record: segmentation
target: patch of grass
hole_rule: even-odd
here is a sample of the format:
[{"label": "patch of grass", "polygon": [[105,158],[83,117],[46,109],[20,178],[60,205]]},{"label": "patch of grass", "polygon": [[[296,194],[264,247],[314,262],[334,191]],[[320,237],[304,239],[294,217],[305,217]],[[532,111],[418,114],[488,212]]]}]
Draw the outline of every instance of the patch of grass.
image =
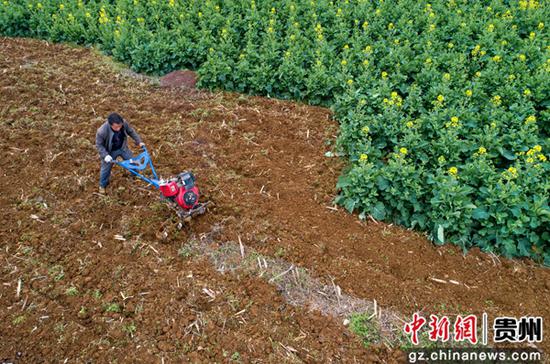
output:
[{"label": "patch of grass", "polygon": [[76,287],[72,286],[68,288],[67,288],[65,292],[66,295],[69,296],[77,296],[78,294],[78,289]]},{"label": "patch of grass", "polygon": [[285,253],[286,253],[284,248],[283,247],[279,247],[275,253],[275,257],[280,258],[284,257]]},{"label": "patch of grass", "polygon": [[193,249],[191,245],[192,244],[184,244],[178,251],[178,255],[183,258],[188,258],[194,255]]},{"label": "patch of grass", "polygon": [[231,360],[234,361],[239,361],[241,360],[241,356],[239,352],[234,352],[231,356]]},{"label": "patch of grass", "polygon": [[92,297],[97,300],[101,299],[102,295],[101,291],[99,289],[95,289],[92,294]]},{"label": "patch of grass", "polygon": [[32,252],[33,248],[28,246],[21,246],[21,250],[24,255],[28,255]]},{"label": "patch of grass", "polygon": [[26,317],[24,315],[20,315],[16,317],[12,320],[13,325],[18,325],[22,323],[26,320]]},{"label": "patch of grass", "polygon": [[121,310],[120,306],[116,303],[110,303],[104,306],[104,310],[105,312],[109,312],[120,313],[121,311]]},{"label": "patch of grass", "polygon": [[368,347],[372,344],[380,341],[381,337],[380,332],[380,327],[375,315],[370,314],[366,312],[359,314],[353,314],[350,318],[350,330],[356,334],[360,337],[365,347]]},{"label": "patch of grass", "polygon": [[63,333],[66,325],[61,322],[58,322],[54,327],[54,332],[60,335],[61,334]]},{"label": "patch of grass", "polygon": [[51,267],[50,267],[48,271],[48,272],[52,277],[54,280],[55,281],[59,281],[63,279],[64,277],[65,276],[63,267],[60,265],[55,265]]},{"label": "patch of grass", "polygon": [[130,336],[132,338],[137,330],[136,325],[135,327],[134,323],[130,323],[125,325],[122,327],[123,332],[124,332]]}]

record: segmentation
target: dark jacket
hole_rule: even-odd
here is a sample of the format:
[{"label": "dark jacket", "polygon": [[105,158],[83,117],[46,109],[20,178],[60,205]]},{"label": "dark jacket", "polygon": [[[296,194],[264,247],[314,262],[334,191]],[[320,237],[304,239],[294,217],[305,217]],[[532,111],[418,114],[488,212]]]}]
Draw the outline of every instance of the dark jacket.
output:
[{"label": "dark jacket", "polygon": [[[97,129],[96,138],[96,148],[101,158],[104,159],[112,150],[112,141],[114,133],[109,123],[106,121],[101,127]],[[140,137],[137,132],[133,129],[129,123],[123,120],[123,128],[120,130],[123,130],[126,136],[130,136],[135,142],[137,147],[142,141]],[[124,138],[124,142],[122,148],[128,150],[127,142],[128,138]]]}]

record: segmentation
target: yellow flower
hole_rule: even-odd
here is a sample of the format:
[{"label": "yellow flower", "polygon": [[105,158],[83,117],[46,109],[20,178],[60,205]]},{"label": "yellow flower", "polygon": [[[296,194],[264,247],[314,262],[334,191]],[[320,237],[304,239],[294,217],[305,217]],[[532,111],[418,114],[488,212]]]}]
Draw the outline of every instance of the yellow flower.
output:
[{"label": "yellow flower", "polygon": [[508,76],[508,80],[512,81],[515,80],[516,76],[513,74],[511,74]]},{"label": "yellow flower", "polygon": [[144,21],[144,18],[140,17],[135,20],[139,23],[144,23],[145,19]]},{"label": "yellow flower", "polygon": [[485,52],[487,51],[483,50],[481,52],[480,50],[480,55],[483,56],[487,53]]},{"label": "yellow flower", "polygon": [[368,21],[365,21],[362,26],[363,29],[367,29],[368,25],[369,25]]},{"label": "yellow flower", "polygon": [[436,27],[435,24],[430,24],[429,29],[430,31],[434,31]]},{"label": "yellow flower", "polygon": [[526,58],[525,54],[519,54],[518,57],[520,60],[520,61],[524,62],[526,59]]},{"label": "yellow flower", "polygon": [[274,14],[276,13],[276,10],[273,6],[271,9],[271,13]]},{"label": "yellow flower", "polygon": [[432,59],[431,58],[427,58],[425,61],[426,64],[431,64],[432,63]]},{"label": "yellow flower", "polygon": [[169,6],[172,7],[175,5],[175,0],[169,0]]},{"label": "yellow flower", "polygon": [[539,154],[538,157],[540,161],[545,162],[547,159],[545,155],[541,154]]},{"label": "yellow flower", "polygon": [[365,66],[368,66],[369,64],[369,62],[366,58],[363,62],[364,67]]},{"label": "yellow flower", "polygon": [[352,85],[353,84],[353,80],[352,79],[348,79],[347,82],[348,85]]},{"label": "yellow flower", "polygon": [[60,4],[59,7],[60,10],[64,10],[64,6],[65,8],[64,4]]},{"label": "yellow flower", "polygon": [[406,124],[406,125],[408,128],[412,128],[414,125],[415,124],[411,121],[408,121]]},{"label": "yellow flower", "polygon": [[367,126],[365,126],[361,129],[363,133],[368,134],[370,132],[370,128]]},{"label": "yellow flower", "polygon": [[403,147],[402,146],[399,150],[400,154],[405,155],[403,156],[407,155],[408,151],[407,148]]},{"label": "yellow flower", "polygon": [[43,7],[41,3],[37,3],[37,5],[36,5],[38,9],[42,9],[42,7]]},{"label": "yellow flower", "polygon": [[437,96],[437,101],[441,103],[443,102],[445,98],[444,97],[444,96],[440,94],[440,95]]},{"label": "yellow flower", "polygon": [[361,153],[359,160],[363,162],[368,160],[368,155],[363,153],[362,155]]},{"label": "yellow flower", "polygon": [[347,65],[347,61],[346,60],[342,60],[341,63],[342,66],[346,66]]},{"label": "yellow flower", "polygon": [[388,25],[388,29],[390,30],[394,29],[394,24],[390,22]]},{"label": "yellow flower", "polygon": [[534,39],[536,34],[534,33],[536,32],[530,32],[529,39],[532,40]]},{"label": "yellow flower", "polygon": [[439,156],[438,159],[438,163],[443,164],[446,162],[446,158],[443,156]]},{"label": "yellow flower", "polygon": [[502,42],[501,40],[501,45],[504,46],[505,46],[509,43],[505,40],[503,40]]},{"label": "yellow flower", "polygon": [[198,14],[197,14],[199,18],[202,17],[203,13],[202,15],[202,12],[199,11]]},{"label": "yellow flower", "polygon": [[529,96],[531,95],[531,91],[529,89],[525,89],[523,92],[523,93],[525,96]]},{"label": "yellow flower", "polygon": [[118,38],[120,36],[120,32],[117,28],[114,32],[114,36]]},{"label": "yellow flower", "polygon": [[364,52],[369,53],[372,51],[372,47],[369,45],[367,45],[364,50]]},{"label": "yellow flower", "polygon": [[489,32],[493,32],[495,28],[494,24],[489,24],[487,28],[487,29]]},{"label": "yellow flower", "polygon": [[536,117],[534,115],[530,115],[532,116],[527,117],[524,123],[527,125],[532,124],[536,122]]},{"label": "yellow flower", "polygon": [[394,91],[392,92],[391,93],[391,97],[394,99],[398,97],[398,93]]},{"label": "yellow flower", "polygon": [[493,100],[491,100],[494,105],[497,106],[501,105],[502,101],[501,102],[501,97],[499,95],[495,95],[492,99]]},{"label": "yellow flower", "polygon": [[448,81],[449,79],[450,81],[451,75],[449,73],[444,73],[443,78]]},{"label": "yellow flower", "polygon": [[539,145],[535,145],[533,148],[533,149],[535,152],[539,152],[539,154],[542,150],[542,147]]},{"label": "yellow flower", "polygon": [[477,71],[476,73],[475,71],[475,76],[478,77],[482,76],[481,75],[481,72]]},{"label": "yellow flower", "polygon": [[525,160],[529,163],[533,163],[534,161],[535,160],[531,157],[530,157]]},{"label": "yellow flower", "polygon": [[454,127],[455,128],[459,126],[459,118],[455,116],[452,116],[449,123],[448,121],[445,125],[447,128],[452,127]]},{"label": "yellow flower", "polygon": [[384,71],[381,73],[381,75],[382,79],[386,79],[388,75],[388,73]]},{"label": "yellow flower", "polygon": [[493,58],[492,57],[493,61],[498,63],[499,62],[501,61],[501,56],[497,55],[496,54]]},{"label": "yellow flower", "polygon": [[491,128],[495,129],[496,127],[496,123],[495,122],[491,122],[490,125]]},{"label": "yellow flower", "polygon": [[365,105],[366,104],[366,100],[365,99],[361,99],[359,102],[360,105]]},{"label": "yellow flower", "polygon": [[545,23],[541,22],[538,24],[538,29],[541,30],[543,29],[545,25],[543,24]]},{"label": "yellow flower", "polygon": [[469,89],[465,91],[465,93],[467,97],[471,97],[473,94],[472,90]]},{"label": "yellow flower", "polygon": [[506,177],[509,179],[516,178],[518,175],[517,169],[513,167],[509,167],[506,171],[507,172]]},{"label": "yellow flower", "polygon": [[349,45],[347,44],[345,45],[344,45],[343,49],[346,50],[347,50],[349,49]]},{"label": "yellow flower", "polygon": [[480,148],[479,146],[478,152],[480,155],[485,154],[486,154],[486,148],[482,146]]},{"label": "yellow flower", "polygon": [[455,167],[450,167],[448,170],[448,172],[451,176],[456,177],[458,172],[457,168]]}]

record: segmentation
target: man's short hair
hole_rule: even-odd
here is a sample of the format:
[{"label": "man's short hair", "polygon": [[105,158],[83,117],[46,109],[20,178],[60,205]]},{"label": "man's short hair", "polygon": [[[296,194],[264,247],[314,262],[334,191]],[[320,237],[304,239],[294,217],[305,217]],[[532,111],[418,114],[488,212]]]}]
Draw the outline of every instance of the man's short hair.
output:
[{"label": "man's short hair", "polygon": [[123,122],[123,118],[117,113],[110,113],[107,119],[109,124],[111,125],[116,124],[122,124]]}]

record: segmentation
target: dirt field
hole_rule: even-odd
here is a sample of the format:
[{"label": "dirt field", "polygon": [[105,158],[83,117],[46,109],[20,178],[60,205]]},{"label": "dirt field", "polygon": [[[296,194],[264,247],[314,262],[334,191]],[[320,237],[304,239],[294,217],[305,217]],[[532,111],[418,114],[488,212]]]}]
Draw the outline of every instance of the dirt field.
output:
[{"label": "dirt field", "polygon": [[[332,148],[338,128],[329,110],[284,101],[233,94],[160,88],[143,80],[125,76],[106,59],[89,50],[31,40],[0,38],[0,221],[0,284],[0,358],[23,362],[175,362],[185,360],[192,362],[396,362],[403,354],[382,344],[366,348],[339,320],[287,303],[275,286],[246,271],[220,273],[205,256],[186,254],[185,245],[219,227],[212,245],[241,241],[246,248],[305,267],[313,277],[327,283],[334,281],[349,295],[377,302],[380,307],[409,317],[415,311],[444,314],[486,313],[490,316],[540,316],[550,320],[550,271],[527,261],[513,261],[473,251],[465,256],[456,246],[435,247],[421,234],[374,221],[364,222],[332,205],[336,181],[343,163],[323,155]],[[157,170],[166,178],[189,168],[197,175],[199,186],[213,203],[208,213],[181,231],[174,228],[171,211],[159,202],[158,193],[115,167],[107,197],[97,196],[99,161],[94,145],[95,131],[111,111],[118,111],[135,126],[152,153]],[[540,347],[550,352],[547,338]]]}]

